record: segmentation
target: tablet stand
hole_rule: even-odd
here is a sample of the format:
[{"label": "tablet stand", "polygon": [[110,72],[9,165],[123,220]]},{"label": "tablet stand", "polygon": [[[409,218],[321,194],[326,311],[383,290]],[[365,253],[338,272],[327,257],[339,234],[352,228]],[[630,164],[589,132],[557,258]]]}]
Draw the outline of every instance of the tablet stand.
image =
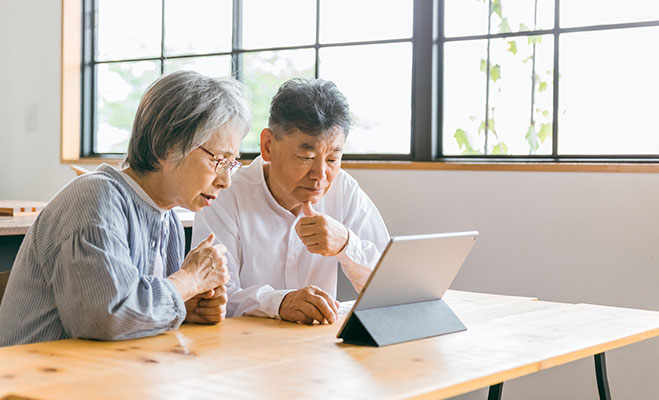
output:
[{"label": "tablet stand", "polygon": [[439,299],[413,303],[353,311],[340,336],[345,342],[352,344],[374,346],[378,347],[455,332],[467,329],[443,300]]}]

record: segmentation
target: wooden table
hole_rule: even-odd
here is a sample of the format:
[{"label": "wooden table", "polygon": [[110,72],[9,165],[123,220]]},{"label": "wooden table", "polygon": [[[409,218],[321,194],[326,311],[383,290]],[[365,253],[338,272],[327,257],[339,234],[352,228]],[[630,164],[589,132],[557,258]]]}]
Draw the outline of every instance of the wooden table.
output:
[{"label": "wooden table", "polygon": [[146,398],[332,398],[378,399],[391,398],[447,398],[650,338],[659,335],[659,312],[579,304],[575,305],[538,301],[528,298],[449,291],[445,299],[468,327],[467,331],[380,348],[364,347],[343,344],[335,338],[339,325],[307,326],[274,320],[248,317],[232,318],[217,326],[184,325],[180,330],[151,338],[118,342],[71,340],[0,348],[0,399],[11,394],[31,398],[65,399]]}]

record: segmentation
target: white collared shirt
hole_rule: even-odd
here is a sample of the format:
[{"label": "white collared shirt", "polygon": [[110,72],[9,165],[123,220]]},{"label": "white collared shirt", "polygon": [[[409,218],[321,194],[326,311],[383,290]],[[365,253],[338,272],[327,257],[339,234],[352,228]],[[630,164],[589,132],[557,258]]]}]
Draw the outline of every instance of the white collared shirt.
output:
[{"label": "white collared shirt", "polygon": [[278,204],[268,189],[263,172],[264,160],[259,156],[249,166],[242,169],[235,177],[230,188],[222,191],[214,203],[196,214],[193,226],[192,243],[194,247],[212,232],[216,234],[216,243],[223,243],[227,248],[228,269],[231,277],[227,287],[228,298],[227,316],[251,315],[264,317],[279,318],[279,307],[282,299],[287,293],[308,285],[316,285],[336,298],[337,274],[337,262],[341,263],[342,269],[357,291],[361,290],[389,240],[387,229],[375,205],[349,174],[341,170],[326,195],[313,207],[319,212],[330,216],[345,225],[349,230],[349,240],[342,252],[332,258],[310,253],[297,235],[294,228],[298,218]]},{"label": "white collared shirt", "polygon": [[121,170],[117,170],[121,176],[136,193],[139,197],[152,207],[160,212],[160,218],[162,229],[161,239],[156,248],[160,250],[156,252],[153,270],[153,275],[159,277],[165,277],[165,270],[163,257],[166,258],[166,254],[162,244],[167,242],[166,238],[169,233],[167,230],[167,224],[163,223],[167,210],[160,208],[155,202],[132,177]]}]

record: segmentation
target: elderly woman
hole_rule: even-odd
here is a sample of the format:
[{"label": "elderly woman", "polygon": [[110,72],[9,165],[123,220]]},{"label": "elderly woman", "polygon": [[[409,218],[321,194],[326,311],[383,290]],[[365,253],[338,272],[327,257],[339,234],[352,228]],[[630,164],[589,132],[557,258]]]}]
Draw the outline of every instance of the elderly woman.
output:
[{"label": "elderly woman", "polygon": [[155,335],[180,326],[182,322],[217,323],[224,318],[226,299],[224,284],[228,279],[223,245],[213,246],[214,236],[210,236],[184,258],[184,235],[182,226],[172,209],[176,205],[196,212],[212,203],[220,191],[231,184],[231,175],[241,165],[236,161],[241,141],[249,129],[250,115],[239,83],[233,80],[212,79],[193,72],[177,72],[157,80],[145,93],[137,110],[124,170],[118,170],[103,164],[96,171],[77,178],[60,191],[40,214],[28,232],[18,253],[0,310],[0,346],[74,338],[117,340]]}]

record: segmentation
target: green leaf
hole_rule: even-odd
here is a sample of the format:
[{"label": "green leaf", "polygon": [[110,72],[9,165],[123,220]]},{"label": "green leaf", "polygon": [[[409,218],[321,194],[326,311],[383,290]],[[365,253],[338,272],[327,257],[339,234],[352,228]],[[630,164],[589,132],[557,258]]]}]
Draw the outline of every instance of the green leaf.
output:
[{"label": "green leaf", "polygon": [[528,44],[532,44],[535,43],[540,44],[542,39],[542,36],[538,35],[533,35],[528,37]]},{"label": "green leaf", "polygon": [[487,70],[487,60],[481,58],[480,63],[480,71],[482,72],[486,72]]},{"label": "green leaf", "polygon": [[492,153],[494,155],[505,155],[508,153],[508,149],[507,145],[503,142],[500,142],[493,148]]},{"label": "green leaf", "polygon": [[522,60],[523,63],[527,63],[528,61],[532,60],[533,56],[531,55]]},{"label": "green leaf", "polygon": [[[489,132],[492,132],[496,134],[495,127],[495,121],[492,117],[488,119],[488,124],[487,128]],[[482,121],[479,127],[478,132],[480,136],[481,132],[485,131],[486,126],[485,121]]]},{"label": "green leaf", "polygon": [[538,137],[541,143],[544,143],[545,140],[552,135],[552,124],[550,123],[543,123],[538,134]]},{"label": "green leaf", "polygon": [[519,31],[530,31],[530,28],[523,23],[520,23],[519,27]]},{"label": "green leaf", "polygon": [[508,41],[509,47],[507,51],[512,53],[512,54],[516,55],[518,51],[516,41],[512,40],[513,41]]},{"label": "green leaf", "polygon": [[548,110],[544,110],[542,113],[543,117],[547,117],[549,116],[549,112]]},{"label": "green leaf", "polygon": [[505,19],[504,17],[499,25],[499,33],[508,33],[512,31],[508,21],[508,20],[507,16]]},{"label": "green leaf", "polygon": [[501,74],[500,67],[497,63],[496,65],[492,66],[490,72],[490,76],[493,82],[495,82],[501,78]]},{"label": "green leaf", "polygon": [[499,17],[499,18],[503,19],[502,14],[502,9],[501,0],[493,0],[492,2],[491,11],[492,13],[496,13]]},{"label": "green leaf", "polygon": [[457,129],[454,134],[454,137],[460,149],[465,148],[465,151],[471,150],[472,148],[468,137],[467,132],[462,129]]},{"label": "green leaf", "polygon": [[493,118],[489,118],[488,123],[488,130],[494,132],[495,132],[495,120]]},{"label": "green leaf", "polygon": [[547,87],[547,82],[541,81],[539,84],[538,90],[539,92],[543,92],[546,91]]},{"label": "green leaf", "polygon": [[534,125],[529,125],[529,127],[525,136],[525,138],[529,144],[530,149],[532,154],[537,150],[539,146],[537,133],[535,129]]}]

